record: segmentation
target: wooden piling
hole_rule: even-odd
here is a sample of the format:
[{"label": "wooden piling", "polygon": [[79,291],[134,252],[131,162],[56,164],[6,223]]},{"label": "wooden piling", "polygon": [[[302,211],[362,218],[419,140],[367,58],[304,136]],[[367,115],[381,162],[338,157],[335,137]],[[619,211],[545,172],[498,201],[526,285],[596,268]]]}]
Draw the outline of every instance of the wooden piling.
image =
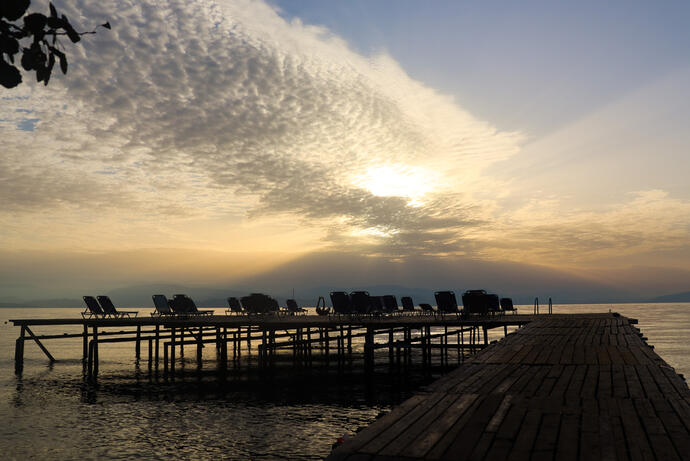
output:
[{"label": "wooden piling", "polygon": [[88,358],[88,328],[87,324],[84,324],[83,327],[83,358],[82,360],[85,365]]},{"label": "wooden piling", "polygon": [[135,352],[135,357],[137,361],[140,360],[140,352],[141,346],[140,348],[141,336],[141,325],[137,325],[136,331]]},{"label": "wooden piling", "polygon": [[15,373],[19,375],[23,372],[24,344],[24,339],[26,328],[23,324],[21,327],[19,338],[16,340],[15,351]]}]

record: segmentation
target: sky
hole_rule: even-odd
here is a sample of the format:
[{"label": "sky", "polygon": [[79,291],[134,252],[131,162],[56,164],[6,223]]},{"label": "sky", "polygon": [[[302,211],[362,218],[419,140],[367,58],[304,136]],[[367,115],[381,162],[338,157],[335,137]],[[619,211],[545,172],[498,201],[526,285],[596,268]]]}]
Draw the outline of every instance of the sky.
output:
[{"label": "sky", "polygon": [[[534,292],[573,296],[573,290],[642,299],[690,289],[690,53],[690,6],[685,2],[598,2],[228,1],[86,1],[54,2],[81,31],[108,20],[114,26],[66,47],[70,65],[67,75],[54,75],[48,87],[29,82],[0,94],[0,198],[0,294],[10,300],[70,297],[156,283],[283,290],[318,286],[348,289],[385,283],[436,289],[486,288],[506,294]],[[48,11],[45,3],[33,1],[31,9]]]}]

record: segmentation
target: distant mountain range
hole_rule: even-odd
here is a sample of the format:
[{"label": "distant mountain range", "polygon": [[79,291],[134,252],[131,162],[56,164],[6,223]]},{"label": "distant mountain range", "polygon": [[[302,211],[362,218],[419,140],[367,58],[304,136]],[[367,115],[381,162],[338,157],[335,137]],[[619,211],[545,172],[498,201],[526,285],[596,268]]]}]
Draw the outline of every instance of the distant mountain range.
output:
[{"label": "distant mountain range", "polygon": [[[665,302],[690,302],[690,291],[648,298],[657,293],[671,290],[648,285],[631,278],[633,273],[619,273],[620,277],[634,281],[624,284],[591,274],[586,277],[548,267],[521,263],[488,261],[457,258],[411,258],[401,262],[386,261],[355,254],[313,253],[258,274],[232,278],[226,282],[211,282],[194,285],[183,283],[142,283],[111,289],[99,281],[96,286],[80,284],[78,294],[109,295],[117,306],[125,308],[153,307],[151,295],[160,293],[170,297],[177,293],[184,293],[192,297],[200,307],[224,307],[228,296],[240,297],[253,292],[267,293],[275,297],[284,305],[285,299],[294,297],[300,305],[314,306],[321,295],[330,305],[329,292],[365,290],[374,295],[412,296],[415,303],[434,303],[434,290],[454,290],[460,303],[460,294],[468,289],[483,289],[501,296],[511,297],[516,304],[532,304],[537,296],[543,304],[551,297],[555,304],[594,303]],[[56,298],[51,299],[33,299],[3,298],[0,307],[83,307],[81,296]]]},{"label": "distant mountain range", "polygon": [[660,303],[683,302],[690,302],[690,291],[666,295],[650,299],[646,302],[655,303]]}]

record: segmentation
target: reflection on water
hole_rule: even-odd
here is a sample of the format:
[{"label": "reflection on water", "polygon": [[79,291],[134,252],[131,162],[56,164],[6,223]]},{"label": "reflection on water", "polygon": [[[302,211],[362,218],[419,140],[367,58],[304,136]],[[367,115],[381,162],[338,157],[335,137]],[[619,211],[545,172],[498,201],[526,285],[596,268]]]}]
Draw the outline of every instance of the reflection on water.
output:
[{"label": "reflection on water", "polygon": [[[109,344],[100,350],[101,366],[98,384],[90,384],[82,379],[81,339],[63,339],[45,343],[59,362],[51,366],[35,345],[26,342],[24,375],[18,379],[13,372],[14,341],[19,330],[3,322],[9,318],[73,317],[78,315],[78,309],[0,309],[0,421],[0,443],[4,448],[2,459],[130,459],[135,457],[145,459],[319,459],[327,455],[334,440],[374,421],[379,413],[385,412],[442,372],[438,367],[430,372],[419,367],[398,371],[380,367],[373,378],[366,378],[359,365],[338,367],[330,366],[296,367],[288,360],[271,370],[261,370],[253,365],[219,375],[213,347],[205,348],[201,371],[197,370],[195,357],[189,357],[177,370],[174,381],[148,373],[147,361],[134,362],[134,346],[130,343]],[[615,305],[555,306],[554,312],[605,312],[610,309],[640,320],[639,326],[660,355],[681,373],[690,376],[690,304],[660,304],[656,305]],[[35,333],[79,332],[79,328],[53,331],[36,327]]]},{"label": "reflection on water", "polygon": [[5,379],[0,417],[13,423],[0,427],[0,439],[9,449],[10,459],[127,458],[162,459],[172,457],[186,459],[235,458],[254,458],[318,459],[328,454],[331,445],[336,438],[370,424],[378,414],[408,396],[415,387],[430,380],[420,372],[407,375],[379,375],[371,381],[358,372],[331,373],[324,370],[247,374],[238,379],[224,380],[214,372],[178,371],[174,381],[156,380],[147,374],[136,376],[130,370],[115,368],[111,362],[96,385],[81,379],[81,364],[58,364],[52,372],[41,372],[18,378]]}]

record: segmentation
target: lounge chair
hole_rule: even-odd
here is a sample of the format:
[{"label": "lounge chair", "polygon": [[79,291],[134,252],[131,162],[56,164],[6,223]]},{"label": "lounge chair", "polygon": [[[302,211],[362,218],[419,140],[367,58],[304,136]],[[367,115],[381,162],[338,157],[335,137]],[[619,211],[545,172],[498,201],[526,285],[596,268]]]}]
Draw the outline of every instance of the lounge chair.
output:
[{"label": "lounge chair", "polygon": [[494,294],[487,294],[487,298],[488,312],[493,315],[498,315],[502,313],[501,309],[498,295]]},{"label": "lounge chair", "polygon": [[154,303],[155,309],[153,313],[150,314],[153,316],[166,316],[175,315],[171,308],[170,303],[166,296],[161,294],[151,295]]},{"label": "lounge chair", "polygon": [[130,317],[132,316],[136,317],[139,311],[118,311],[108,296],[102,295],[97,297],[98,301],[106,317],[108,316],[118,318]]},{"label": "lounge chair", "polygon": [[279,303],[273,298],[271,296],[260,293],[253,293],[241,298],[241,303],[246,312],[250,314],[264,314],[277,313],[279,310]]},{"label": "lounge chair", "polygon": [[83,296],[83,299],[87,307],[81,314],[83,318],[99,317],[100,316],[105,317],[105,314],[102,309],[97,300],[92,296]]},{"label": "lounge chair", "polygon": [[369,313],[378,315],[384,312],[384,305],[382,296],[369,296]]},{"label": "lounge chair", "polygon": [[393,295],[385,295],[382,297],[383,305],[383,309],[385,313],[399,313],[400,311],[398,305],[397,298]]},{"label": "lounge chair", "polygon": [[306,313],[306,309],[304,309],[298,306],[297,302],[293,299],[287,299],[286,302],[286,308],[287,312],[291,315],[297,314]]},{"label": "lounge chair", "polygon": [[177,294],[173,296],[172,309],[175,314],[185,316],[214,315],[214,310],[206,310],[200,311],[192,299],[186,295],[182,294]]},{"label": "lounge chair", "polygon": [[354,291],[350,293],[350,298],[353,310],[359,314],[367,314],[371,313],[372,309],[370,297],[369,293],[366,291]]},{"label": "lounge chair", "polygon": [[330,297],[332,302],[334,313],[340,315],[349,315],[354,313],[351,301],[349,295],[345,292],[336,291],[338,292],[331,292]]},{"label": "lounge chair", "polygon": [[419,305],[421,309],[422,313],[427,314],[435,314],[435,312],[433,308],[430,304],[426,303],[420,303]]},{"label": "lounge chair", "polygon": [[500,305],[501,309],[505,312],[512,312],[516,314],[517,314],[517,308],[514,307],[513,302],[511,298],[501,298],[500,301]]},{"label": "lounge chair", "polygon": [[413,300],[412,298],[408,296],[403,296],[405,297],[401,297],[401,301],[403,314],[404,313],[415,313],[415,309],[414,305]]},{"label": "lounge chair", "polygon": [[482,315],[487,315],[489,312],[489,302],[488,293],[484,290],[467,290],[462,296],[462,301],[464,308],[464,313],[467,315],[475,314]]},{"label": "lounge chair", "polygon": [[228,314],[239,314],[237,315],[243,314],[243,310],[240,301],[235,297],[228,297],[227,300],[229,308],[226,312]]},{"label": "lounge chair", "polygon": [[441,291],[439,292],[435,292],[435,299],[437,304],[437,308],[438,312],[443,314],[448,313],[460,314],[460,310],[458,308],[456,297],[453,291]]}]

